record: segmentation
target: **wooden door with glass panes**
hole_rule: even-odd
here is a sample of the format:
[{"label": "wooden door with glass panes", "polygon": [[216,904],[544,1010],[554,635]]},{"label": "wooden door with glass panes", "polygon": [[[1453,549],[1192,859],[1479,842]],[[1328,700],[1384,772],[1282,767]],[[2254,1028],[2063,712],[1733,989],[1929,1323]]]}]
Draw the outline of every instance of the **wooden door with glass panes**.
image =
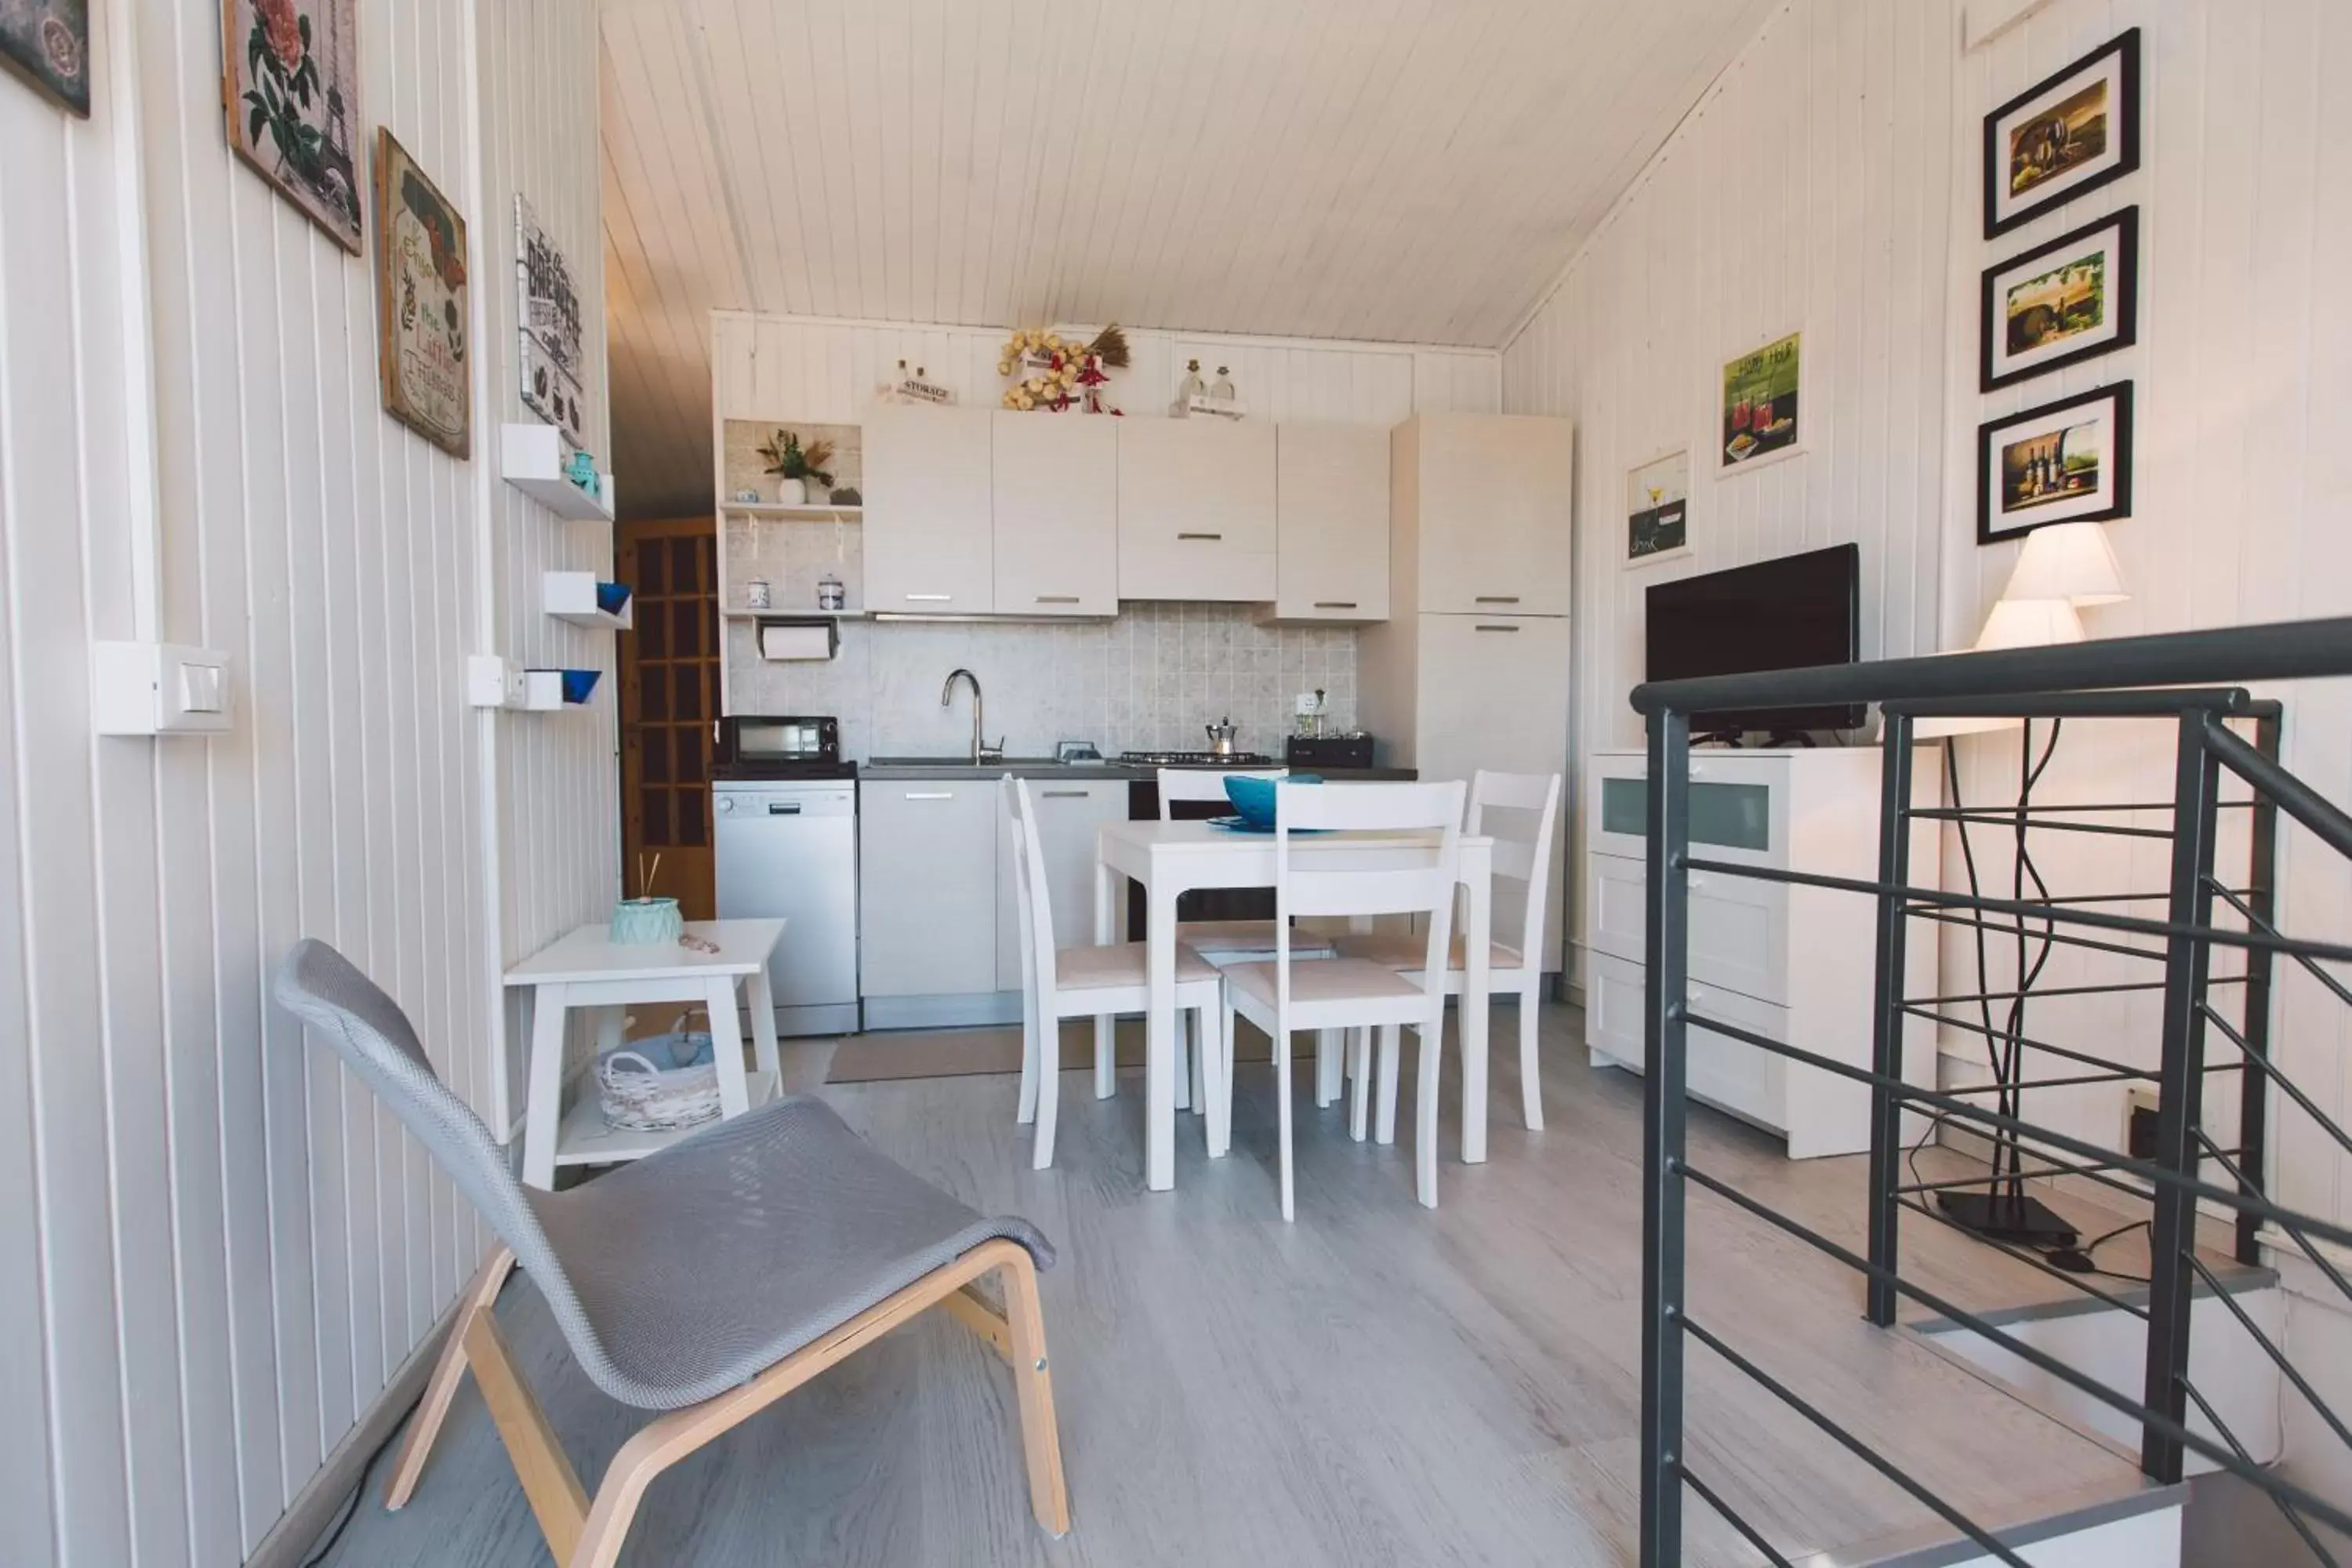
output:
[{"label": "wooden door with glass panes", "polygon": [[720,683],[715,527],[711,519],[623,523],[618,530],[620,568],[635,593],[634,629],[618,636],[625,883],[631,896],[645,896],[640,879],[660,856],[650,894],[677,898],[687,920],[715,918],[711,840],[710,772]]}]

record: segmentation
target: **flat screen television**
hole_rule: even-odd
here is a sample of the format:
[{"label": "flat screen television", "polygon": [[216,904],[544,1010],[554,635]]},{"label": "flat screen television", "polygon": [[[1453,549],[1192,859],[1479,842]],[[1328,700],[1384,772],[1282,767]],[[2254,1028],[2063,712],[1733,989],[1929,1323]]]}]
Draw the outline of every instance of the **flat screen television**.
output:
[{"label": "flat screen television", "polygon": [[[1859,547],[1849,543],[1650,586],[1646,593],[1646,679],[1653,681],[1854,662],[1859,653]],[[1780,731],[1859,728],[1866,718],[1862,705],[1783,708],[1692,714],[1694,732],[1755,730]]]}]

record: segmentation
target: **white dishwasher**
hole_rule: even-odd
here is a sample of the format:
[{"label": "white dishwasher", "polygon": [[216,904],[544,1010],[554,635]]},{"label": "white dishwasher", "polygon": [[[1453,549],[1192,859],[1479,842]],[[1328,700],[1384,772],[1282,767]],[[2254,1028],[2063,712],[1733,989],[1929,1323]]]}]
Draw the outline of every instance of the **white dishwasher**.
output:
[{"label": "white dishwasher", "polygon": [[858,1029],[856,789],[853,778],[786,780],[770,779],[719,780],[713,786],[715,894],[719,918],[783,918],[788,924],[769,963],[780,1035],[852,1033]]}]

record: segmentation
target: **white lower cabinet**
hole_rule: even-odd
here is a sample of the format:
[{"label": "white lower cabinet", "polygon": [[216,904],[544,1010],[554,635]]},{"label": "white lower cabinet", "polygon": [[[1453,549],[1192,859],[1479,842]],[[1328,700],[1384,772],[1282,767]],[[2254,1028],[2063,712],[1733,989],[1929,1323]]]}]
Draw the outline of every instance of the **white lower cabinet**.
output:
[{"label": "white lower cabinet", "polygon": [[[1849,1066],[1866,1068],[1873,1058],[1874,900],[1845,891],[1761,880],[1714,869],[1689,871],[1687,1085],[1690,1095],[1785,1137],[1790,1158],[1859,1152],[1869,1148],[1870,1089],[1863,1083],[1704,1028],[1695,1021],[1707,1018]],[[1881,752],[1858,747],[1696,755],[1688,821],[1693,858],[1862,879],[1876,877]],[[1643,1071],[1647,1060],[1644,1024],[1647,860],[1640,857],[1646,809],[1643,753],[1603,751],[1592,756],[1585,788],[1587,1040],[1594,1060]],[[1931,994],[1937,972],[1936,928],[1914,921],[1906,938],[1905,994]],[[1909,1083],[1935,1085],[1935,1026],[1916,1017],[1906,1020],[1902,1071]],[[1910,852],[1913,886],[1939,887],[1939,837],[1935,821],[1914,819]],[[1940,800],[1935,751],[1921,747],[1914,757],[1914,805],[1929,808]],[[1904,1117],[1906,1143],[1923,1130],[1917,1115]]]},{"label": "white lower cabinet", "polygon": [[[1097,830],[1103,823],[1128,819],[1129,785],[1123,780],[1073,782],[1059,778],[1028,780],[1031,806],[1037,825],[1050,900],[1055,947],[1090,945],[1094,940],[1094,910]],[[998,874],[996,985],[1000,991],[1017,991],[1022,984],[1017,897],[1009,824],[998,814]]]},{"label": "white lower cabinet", "polygon": [[994,780],[864,780],[859,784],[861,995],[867,998],[966,994],[997,991],[998,785]]}]

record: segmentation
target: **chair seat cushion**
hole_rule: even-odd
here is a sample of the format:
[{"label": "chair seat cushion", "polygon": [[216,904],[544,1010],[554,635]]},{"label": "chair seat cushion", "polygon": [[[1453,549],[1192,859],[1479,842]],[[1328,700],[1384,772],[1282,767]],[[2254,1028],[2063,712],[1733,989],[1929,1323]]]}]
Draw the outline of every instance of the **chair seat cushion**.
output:
[{"label": "chair seat cushion", "polygon": [[871,1147],[821,1100],[794,1096],[717,1124],[665,1150],[559,1194],[528,1190],[526,1195],[572,1285],[576,1307],[548,1291],[559,1319],[584,1315],[584,1329],[608,1355],[612,1374],[595,1377],[612,1396],[642,1408],[674,1409],[707,1399],[743,1382],[981,1243],[1003,1237],[1025,1247],[1042,1268],[1052,1264],[1053,1247],[1025,1219],[987,1218]]},{"label": "chair seat cushion", "polygon": [[[1145,943],[1116,943],[1058,949],[1055,955],[1056,984],[1062,990],[1139,986],[1148,983]],[[1175,978],[1179,984],[1216,979],[1219,972],[1196,952],[1180,942],[1176,952]]]},{"label": "chair seat cushion", "polygon": [[[1289,975],[1293,1003],[1317,1004],[1341,1001],[1416,997],[1425,994],[1423,987],[1407,980],[1393,968],[1362,960],[1342,957],[1293,965]],[[1269,962],[1234,965],[1224,971],[1227,981],[1238,992],[1270,1007],[1276,1002],[1278,965]]]},{"label": "chair seat cushion", "polygon": [[[1252,920],[1179,922],[1177,939],[1206,957],[1220,958],[1237,953],[1273,955],[1276,949],[1276,923],[1269,920]],[[1293,927],[1290,939],[1294,957],[1328,957],[1335,952],[1330,938]]]},{"label": "chair seat cushion", "polygon": [[[1336,939],[1339,956],[1379,963],[1399,971],[1420,972],[1427,959],[1427,937],[1398,931],[1360,935],[1349,934]],[[1516,971],[1523,965],[1519,949],[1497,941],[1489,942],[1489,969]],[[1458,931],[1450,938],[1450,969],[1460,973],[1466,965],[1466,942]]]}]

